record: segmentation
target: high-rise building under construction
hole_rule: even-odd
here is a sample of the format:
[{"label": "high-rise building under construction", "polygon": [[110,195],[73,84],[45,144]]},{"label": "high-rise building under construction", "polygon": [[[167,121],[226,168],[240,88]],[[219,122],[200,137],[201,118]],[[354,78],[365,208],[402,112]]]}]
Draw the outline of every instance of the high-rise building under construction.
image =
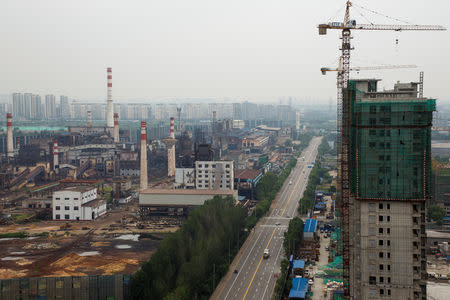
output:
[{"label": "high-rise building under construction", "polygon": [[348,88],[343,91],[344,106],[348,111],[348,123],[343,125],[348,127],[349,149],[349,170],[350,196],[348,234],[349,238],[350,294],[352,299],[426,299],[426,263],[425,202],[430,198],[432,112],[435,111],[435,99],[423,98],[418,91],[419,83],[396,83],[393,90],[377,92],[378,79],[369,80],[349,80]]}]

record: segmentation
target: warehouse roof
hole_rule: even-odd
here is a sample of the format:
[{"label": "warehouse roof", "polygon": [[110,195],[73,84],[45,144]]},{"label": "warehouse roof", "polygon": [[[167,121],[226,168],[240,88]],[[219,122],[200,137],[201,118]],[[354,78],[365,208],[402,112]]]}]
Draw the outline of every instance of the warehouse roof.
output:
[{"label": "warehouse roof", "polygon": [[262,170],[243,169],[238,169],[240,170],[235,170],[234,174],[234,178],[236,179],[247,180],[253,180],[262,173]]},{"label": "warehouse roof", "polygon": [[160,194],[187,195],[234,195],[234,194],[233,190],[222,190],[202,189],[146,189],[142,191],[139,193],[144,194]]},{"label": "warehouse roof", "polygon": [[313,219],[307,219],[305,222],[304,228],[304,232],[316,232],[317,230],[317,220]]},{"label": "warehouse roof", "polygon": [[307,291],[308,293],[308,287],[307,278],[302,278],[296,277],[292,279],[292,287],[289,294],[289,299],[304,299],[306,296]]},{"label": "warehouse roof", "polygon": [[72,191],[73,192],[85,192],[93,190],[98,188],[95,186],[73,186],[71,187],[67,187],[63,189],[54,192]]}]

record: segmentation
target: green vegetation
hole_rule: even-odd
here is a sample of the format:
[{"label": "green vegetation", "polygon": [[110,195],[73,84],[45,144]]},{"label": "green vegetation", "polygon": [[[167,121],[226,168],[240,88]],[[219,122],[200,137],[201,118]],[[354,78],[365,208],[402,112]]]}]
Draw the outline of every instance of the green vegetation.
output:
[{"label": "green vegetation", "polygon": [[11,217],[12,220],[19,223],[31,218],[36,214],[33,213],[27,213],[23,214],[12,214]]},{"label": "green vegetation", "polygon": [[291,254],[296,253],[303,239],[303,228],[304,224],[302,220],[300,218],[296,217],[289,222],[288,230],[284,233],[284,237],[283,246],[286,254]]},{"label": "green vegetation", "polygon": [[308,183],[303,195],[299,202],[298,210],[299,214],[304,214],[309,210],[313,208],[315,196],[316,187],[320,184],[321,178],[329,180],[330,178],[329,174],[327,169],[321,167],[320,159],[317,159],[315,164],[309,176]]},{"label": "green vegetation", "polygon": [[437,225],[441,226],[443,223],[443,219],[446,215],[445,209],[441,207],[436,205],[430,205],[428,208],[428,217],[429,219],[434,221]]},{"label": "green vegetation", "polygon": [[246,236],[244,231],[247,213],[245,209],[235,205],[232,197],[223,198],[215,197],[211,200],[206,201],[204,205],[193,210],[182,227],[177,232],[169,234],[162,242],[157,251],[132,278],[131,285],[131,299],[208,299],[214,290],[221,277],[228,271],[229,264],[232,258],[238,251]]},{"label": "green vegetation", "polygon": [[0,238],[23,238],[28,237],[28,234],[26,232],[22,231],[18,232],[4,233],[0,234]]}]

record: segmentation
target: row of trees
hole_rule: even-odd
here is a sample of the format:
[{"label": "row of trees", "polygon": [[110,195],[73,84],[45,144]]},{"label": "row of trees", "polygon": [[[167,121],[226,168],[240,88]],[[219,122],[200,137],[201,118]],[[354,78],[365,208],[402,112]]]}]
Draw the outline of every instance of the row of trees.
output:
[{"label": "row of trees", "polygon": [[303,194],[303,197],[299,200],[299,204],[298,210],[299,214],[305,214],[309,210],[313,208],[314,204],[316,187],[321,183],[321,179],[329,179],[330,175],[328,174],[328,170],[322,167],[319,159],[317,159],[315,164],[309,176],[308,183],[306,188]]},{"label": "row of trees", "polygon": [[[284,234],[284,239],[283,244],[284,252],[286,256],[290,256],[290,254],[295,254],[300,247],[303,239],[303,233],[304,223],[300,218],[296,217],[289,222],[288,230]],[[289,268],[289,262],[286,257],[281,263],[281,273],[276,282],[272,299],[280,299],[284,296],[287,296],[287,292],[291,289],[292,285],[291,281],[287,280],[288,276]]]},{"label": "row of trees", "polygon": [[132,276],[131,287],[131,299],[161,299],[170,300],[175,299],[179,300],[188,299],[208,299],[214,290],[221,277],[227,272],[231,259],[238,251],[246,236],[245,226],[247,213],[243,207],[236,206],[232,197],[221,198],[217,196],[210,200],[206,201],[204,205],[193,210],[181,228],[177,231],[168,235],[163,241],[156,252],[148,262],[144,263],[139,271]]},{"label": "row of trees", "polygon": [[296,166],[297,160],[292,158],[287,164],[283,170],[278,176],[272,172],[268,172],[264,174],[257,186],[256,193],[256,197],[259,201],[254,210],[254,212],[248,219],[247,225],[249,228],[253,227],[260,218],[265,215],[270,208],[272,202],[283,185],[292,170]]}]

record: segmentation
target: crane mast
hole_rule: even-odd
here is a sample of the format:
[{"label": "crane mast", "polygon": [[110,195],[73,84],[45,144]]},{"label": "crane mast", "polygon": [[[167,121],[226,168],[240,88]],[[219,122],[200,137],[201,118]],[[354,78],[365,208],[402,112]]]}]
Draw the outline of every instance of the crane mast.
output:
[{"label": "crane mast", "polygon": [[351,204],[349,163],[350,161],[350,142],[349,137],[350,129],[349,104],[350,98],[344,94],[348,87],[348,83],[351,69],[350,67],[351,45],[351,30],[388,30],[392,31],[415,30],[429,31],[434,30],[446,30],[446,27],[435,25],[393,25],[357,24],[355,20],[351,20],[350,15],[350,9],[352,2],[347,0],[345,13],[343,22],[334,22],[318,25],[319,35],[325,35],[328,29],[333,29],[342,30],[341,37],[341,54],[337,71],[337,145],[339,150],[338,157],[337,201],[340,207],[342,235],[343,280],[344,282],[344,298],[348,299],[352,298],[350,286],[350,267],[350,250],[351,246],[350,239],[350,210]]}]

